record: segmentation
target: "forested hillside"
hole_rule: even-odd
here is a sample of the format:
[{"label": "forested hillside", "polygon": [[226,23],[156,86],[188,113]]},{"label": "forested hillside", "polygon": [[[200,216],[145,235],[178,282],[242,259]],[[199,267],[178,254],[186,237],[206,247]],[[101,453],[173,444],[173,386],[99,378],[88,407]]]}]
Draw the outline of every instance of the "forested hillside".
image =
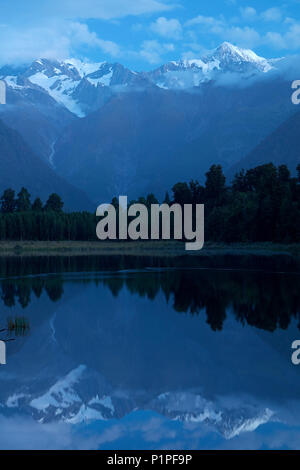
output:
[{"label": "forested hillside", "polygon": [[[172,187],[172,197],[167,193],[163,202],[167,204],[205,204],[205,240],[226,242],[244,242],[267,241],[292,243],[300,241],[300,164],[297,168],[298,176],[293,178],[285,165],[276,167],[271,163],[246,171],[242,171],[236,175],[232,184],[228,187],[221,165],[213,165],[207,173],[205,185],[201,185],[198,181],[179,182]],[[63,211],[64,203],[58,194],[51,194],[44,205],[39,197],[32,202],[28,190],[24,188],[16,195],[12,189],[5,190],[1,198],[0,240],[96,240],[96,229],[97,219],[94,213],[78,212],[67,213]],[[159,202],[153,193],[129,203],[140,202],[148,207]],[[115,196],[112,202],[118,212],[118,200]]]}]

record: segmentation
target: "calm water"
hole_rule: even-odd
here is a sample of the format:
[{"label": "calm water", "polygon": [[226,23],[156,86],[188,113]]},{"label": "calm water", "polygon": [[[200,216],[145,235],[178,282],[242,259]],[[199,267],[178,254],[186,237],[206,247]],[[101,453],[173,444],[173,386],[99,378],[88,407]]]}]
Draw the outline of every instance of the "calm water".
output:
[{"label": "calm water", "polygon": [[217,448],[237,449],[300,448],[300,368],[291,364],[291,343],[300,337],[300,276],[295,274],[280,274],[242,271],[163,268],[149,262],[148,268],[137,260],[120,264],[120,259],[102,259],[96,263],[83,258],[76,262],[72,259],[37,258],[30,260],[7,260],[0,265],[0,325],[5,327],[8,317],[23,316],[30,324],[30,330],[7,344],[7,365],[0,367],[0,449],[48,448],[63,449],[213,449]]}]

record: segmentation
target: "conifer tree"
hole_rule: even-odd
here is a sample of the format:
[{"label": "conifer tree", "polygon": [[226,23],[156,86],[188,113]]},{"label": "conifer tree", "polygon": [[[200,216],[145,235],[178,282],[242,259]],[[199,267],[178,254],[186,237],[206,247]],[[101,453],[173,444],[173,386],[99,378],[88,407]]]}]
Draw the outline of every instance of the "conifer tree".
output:
[{"label": "conifer tree", "polygon": [[22,187],[22,188],[18,194],[17,196],[16,205],[16,211],[19,212],[26,212],[31,210],[30,194],[26,188]]},{"label": "conifer tree", "polygon": [[5,190],[0,200],[1,202],[1,212],[4,213],[10,213],[14,212],[16,204],[15,197],[15,191],[9,188]]}]

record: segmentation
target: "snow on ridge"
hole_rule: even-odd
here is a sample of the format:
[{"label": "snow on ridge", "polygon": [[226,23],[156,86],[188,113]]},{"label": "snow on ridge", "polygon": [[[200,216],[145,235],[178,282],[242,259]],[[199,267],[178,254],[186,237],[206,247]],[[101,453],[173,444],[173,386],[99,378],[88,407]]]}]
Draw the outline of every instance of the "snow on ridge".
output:
[{"label": "snow on ridge", "polygon": [[253,51],[249,49],[243,49],[233,45],[228,42],[224,42],[224,43],[207,54],[207,55],[200,58],[186,59],[179,61],[172,61],[166,65],[167,73],[175,69],[194,69],[193,71],[197,73],[197,69],[204,74],[208,74],[214,70],[220,70],[221,63],[225,64],[236,63],[248,63],[253,65],[263,72],[267,72],[273,68],[273,59],[269,60],[259,56]]},{"label": "snow on ridge", "polygon": [[[113,93],[118,92],[120,88],[132,90],[132,86],[141,83],[142,88],[147,82],[165,90],[177,89],[182,90],[192,89],[215,79],[222,80],[233,73],[236,81],[256,75],[278,68],[277,63],[280,59],[265,59],[249,49],[243,49],[229,43],[225,42],[217,48],[202,57],[172,61],[152,71],[138,73],[125,68],[119,64],[112,64],[108,62],[93,62],[72,58],[59,61],[39,58],[29,66],[15,75],[13,70],[7,69],[9,75],[1,77],[11,89],[18,93],[32,85],[39,87],[52,97],[56,102],[80,118],[95,109],[91,103],[91,97],[95,98],[94,103],[102,102],[102,91],[105,102],[107,94],[103,88],[110,87]],[[136,75],[136,79],[132,80],[132,74]]]},{"label": "snow on ridge", "polygon": [[228,440],[238,436],[239,435],[246,432],[252,432],[254,431],[260,426],[267,423],[273,417],[274,413],[273,411],[267,408],[266,408],[262,414],[256,417],[249,419],[244,420],[244,421],[237,425],[233,427],[233,429],[224,432],[224,437]]},{"label": "snow on ridge", "polygon": [[79,74],[81,78],[84,78],[85,76],[95,72],[100,69],[100,67],[104,65],[107,62],[95,62],[97,63],[91,62],[84,62],[78,59],[71,58],[63,61],[62,64],[68,66],[70,65],[76,69]]},{"label": "snow on ridge", "polygon": [[252,432],[262,425],[270,421],[276,413],[268,408],[256,410],[252,407],[224,408],[198,394],[194,394],[190,392],[179,392],[171,393],[167,392],[158,396],[155,407],[159,413],[167,415],[173,420],[187,423],[202,424],[207,424],[211,425],[228,440],[232,439],[246,432]]},{"label": "snow on ridge", "polygon": [[57,102],[63,105],[70,111],[80,117],[84,117],[84,114],[80,106],[69,94],[73,92],[77,88],[78,83],[65,75],[59,75],[59,82],[57,76],[48,77],[48,76],[41,72],[38,72],[33,75],[29,77],[29,81],[33,84],[37,85],[47,91],[52,98]]},{"label": "snow on ridge", "polygon": [[4,79],[7,85],[12,88],[15,89],[21,89],[24,87],[17,84],[17,76],[6,76]]},{"label": "snow on ridge", "polygon": [[59,380],[43,395],[30,401],[30,406],[40,411],[44,411],[51,406],[58,408],[67,408],[75,402],[82,402],[78,395],[72,388],[80,379],[86,368],[85,364],[80,366],[70,372],[63,378]]},{"label": "snow on ridge", "polygon": [[228,42],[224,42],[214,51],[216,52],[221,50],[225,52],[228,52],[232,54],[238,55],[244,59],[249,61],[256,62],[265,61],[266,59],[257,55],[255,52],[250,49],[246,49],[240,48]]},{"label": "snow on ridge", "polygon": [[107,396],[105,396],[100,399],[98,395],[95,396],[97,397],[92,398],[88,403],[89,405],[98,404],[104,407],[105,408],[110,410],[112,414],[115,412],[115,408],[112,402],[112,401],[111,397]]},{"label": "snow on ridge", "polygon": [[19,400],[27,397],[27,395],[23,393],[18,393],[20,394],[14,394],[8,398],[6,402],[6,406],[9,408],[17,408],[19,405]]},{"label": "snow on ridge", "polygon": [[220,46],[210,53],[207,57],[208,58],[214,57],[230,59],[234,62],[234,61],[238,60],[241,62],[252,63],[253,65],[257,65],[261,67],[263,72],[266,72],[272,69],[271,61],[263,57],[257,55],[253,50],[240,48],[228,42],[223,42]]},{"label": "snow on ridge", "polygon": [[82,404],[78,412],[74,415],[64,420],[66,423],[73,424],[78,424],[93,421],[100,420],[105,421],[106,419],[102,414],[101,412],[95,409],[86,406],[86,405]]},{"label": "snow on ridge", "polygon": [[110,86],[111,81],[113,74],[113,72],[112,67],[111,67],[109,72],[98,78],[95,78],[87,77],[87,79],[92,85],[96,86],[99,84],[101,84],[103,86]]},{"label": "snow on ridge", "polygon": [[[228,440],[235,438],[242,434],[255,431],[261,426],[271,421],[278,420],[274,418],[275,412],[268,408],[240,403],[233,407],[224,406],[219,402],[213,401],[193,392],[167,392],[157,396],[141,408],[131,406],[128,412],[128,406],[118,404],[117,407],[127,413],[138,409],[152,410],[169,419],[196,426],[208,426]],[[48,418],[55,419],[74,425],[96,421],[108,421],[116,418],[116,411],[111,396],[107,395],[100,396],[97,394],[85,402],[73,388],[81,379],[86,366],[80,365],[55,383],[45,394],[31,400],[29,405],[40,413],[35,417],[41,422],[48,421]],[[28,395],[20,393],[12,395],[7,399],[6,405],[9,409],[19,407],[19,400],[25,399]]]}]

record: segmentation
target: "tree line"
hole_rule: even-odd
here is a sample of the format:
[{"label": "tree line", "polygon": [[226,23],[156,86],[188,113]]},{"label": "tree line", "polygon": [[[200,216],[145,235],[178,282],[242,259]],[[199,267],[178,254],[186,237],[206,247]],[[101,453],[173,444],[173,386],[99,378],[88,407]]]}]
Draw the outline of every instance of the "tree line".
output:
[{"label": "tree line", "polygon": [[19,241],[23,240],[46,241],[79,240],[96,240],[95,232],[96,220],[95,215],[88,212],[75,212],[69,213],[63,211],[64,204],[60,196],[55,193],[51,194],[44,205],[39,197],[31,204],[31,196],[27,189],[23,187],[17,195],[14,190],[9,188],[4,191],[0,199],[0,240],[14,240]]},{"label": "tree line", "polygon": [[236,174],[231,185],[226,186],[226,180],[220,165],[213,165],[206,174],[205,186],[200,185],[197,180],[189,183],[178,183],[173,187],[174,201],[180,203],[205,203],[205,239],[222,242],[246,242],[267,241],[291,243],[300,241],[300,163],[297,167],[297,176],[293,178],[286,165],[275,166],[271,163],[252,168],[246,171],[243,170]]},{"label": "tree line", "polygon": [[[293,178],[286,165],[275,166],[271,163],[237,173],[231,184],[227,184],[221,165],[212,165],[207,173],[204,186],[194,179],[189,182],[179,182],[173,186],[171,198],[167,192],[163,202],[169,205],[176,204],[205,204],[205,240],[224,242],[248,242],[265,241],[295,243],[300,242],[300,163],[297,168],[297,176]],[[88,212],[63,212],[64,203],[58,194],[52,193],[44,205],[39,197],[32,202],[27,188],[22,188],[17,195],[13,189],[6,189],[0,199],[0,240],[38,240],[45,241],[76,240],[80,241],[97,240],[95,231],[97,222],[95,214]],[[159,202],[153,193],[129,203],[142,203],[148,207]],[[113,198],[112,203],[118,212],[118,198]]]}]

